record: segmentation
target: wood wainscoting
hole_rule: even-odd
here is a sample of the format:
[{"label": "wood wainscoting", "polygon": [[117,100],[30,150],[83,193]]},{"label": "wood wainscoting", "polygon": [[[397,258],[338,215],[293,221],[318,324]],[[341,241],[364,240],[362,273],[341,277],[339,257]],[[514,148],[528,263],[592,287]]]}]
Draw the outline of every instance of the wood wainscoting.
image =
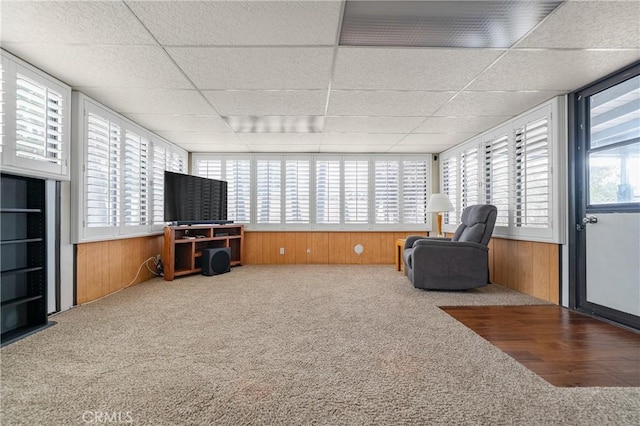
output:
[{"label": "wood wainscoting", "polygon": [[[141,264],[147,259],[163,252],[163,236],[158,234],[153,236],[86,243],[76,244],[76,304],[86,303],[107,295],[123,288],[133,280]],[[144,266],[134,284],[148,280],[154,276]]]},{"label": "wood wainscoting", "polygon": [[559,245],[548,243],[492,238],[489,243],[489,265],[491,281],[498,284],[555,304],[559,304],[560,292],[560,268]]},{"label": "wood wainscoting", "polygon": [[[394,257],[395,241],[400,238],[405,238],[409,235],[426,235],[426,231],[398,232],[262,232],[245,230],[244,237],[244,245],[243,264],[390,264],[394,264]],[[362,244],[363,251],[359,256],[353,249],[358,244]],[[284,254],[280,254],[280,248],[284,248]]]}]

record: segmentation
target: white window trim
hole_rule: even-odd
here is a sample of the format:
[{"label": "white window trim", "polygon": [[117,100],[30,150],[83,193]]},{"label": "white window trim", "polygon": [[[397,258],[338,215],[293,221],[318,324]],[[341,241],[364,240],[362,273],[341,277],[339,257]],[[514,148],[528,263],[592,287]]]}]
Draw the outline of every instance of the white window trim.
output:
[{"label": "white window trim", "polygon": [[[69,152],[70,154],[72,104],[71,99],[71,88],[67,85],[5,51],[0,49],[0,55],[2,66],[3,93],[2,98],[3,106],[2,153],[0,153],[0,162],[3,172],[7,172],[25,176],[44,178],[48,178],[61,181],[70,181]],[[16,110],[17,106],[16,85],[16,78],[19,73],[42,85],[59,93],[62,97],[63,106],[62,125],[63,130],[62,138],[61,165],[16,156]]]},{"label": "white window trim", "polygon": [[[245,229],[257,231],[408,231],[431,231],[431,215],[427,215],[426,224],[380,224],[374,223],[375,215],[375,201],[373,197],[375,189],[375,177],[374,164],[376,160],[400,160],[400,218],[402,222],[403,202],[402,182],[403,176],[402,161],[424,161],[427,165],[427,193],[431,193],[432,187],[431,177],[432,159],[432,154],[395,155],[373,154],[368,155],[294,154],[232,154],[192,153],[190,167],[191,174],[197,175],[197,165],[199,160],[222,160],[222,180],[226,180],[226,160],[251,160],[251,202],[250,223],[244,223]],[[256,220],[257,216],[256,165],[258,160],[275,160],[282,161],[281,174],[282,179],[281,192],[281,201],[282,205],[281,222],[277,224],[258,224]],[[323,160],[339,160],[341,167],[341,219],[339,224],[316,224],[316,162]],[[286,199],[284,178],[285,174],[285,164],[287,160],[310,160],[310,224],[292,224],[286,223]],[[344,164],[345,160],[368,161],[368,223],[358,224],[344,224]]]},{"label": "white window trim", "polygon": [[[565,239],[566,219],[563,213],[565,209],[565,201],[563,191],[566,181],[565,148],[567,141],[565,122],[566,118],[566,96],[559,96],[528,111],[444,152],[440,154],[441,164],[443,159],[456,157],[460,167],[460,153],[472,146],[477,144],[484,153],[484,143],[504,134],[508,135],[510,169],[509,174],[509,226],[496,226],[493,235],[502,238],[555,243],[563,244]],[[550,173],[549,186],[549,211],[550,224],[549,228],[516,227],[514,219],[515,203],[515,175],[513,166],[515,134],[515,130],[525,124],[548,116],[549,130],[548,137]],[[480,172],[479,185],[481,192],[479,198],[479,203],[486,203],[486,198],[484,173]],[[460,169],[457,175],[457,200],[451,200],[455,207],[461,206],[459,198],[462,191],[460,180]],[[443,225],[444,232],[454,232],[459,225]],[[440,170],[439,176],[441,188],[443,181],[443,171]],[[457,211],[458,219],[461,212]]]},{"label": "white window trim", "polygon": [[[85,208],[85,191],[86,175],[84,171],[86,162],[86,156],[88,113],[93,112],[102,117],[107,118],[120,126],[121,137],[124,141],[126,130],[130,130],[140,136],[148,139],[151,145],[150,158],[153,159],[153,148],[158,145],[182,157],[184,168],[183,173],[187,174],[188,160],[188,152],[152,133],[98,102],[79,92],[74,91],[72,95],[72,114],[74,118],[72,131],[74,143],[72,151],[72,177],[71,182],[72,204],[71,214],[72,226],[72,242],[77,243],[135,237],[152,235],[161,233],[165,224],[153,224],[154,209],[153,204],[153,170],[150,174],[149,206],[148,225],[126,226],[124,218],[124,204],[121,199],[120,211],[121,219],[119,226],[91,227],[86,227]],[[124,154],[124,142],[121,152],[121,159]],[[150,161],[151,169],[154,163]],[[120,196],[124,197],[123,190]],[[120,188],[124,187],[123,181]]]}]

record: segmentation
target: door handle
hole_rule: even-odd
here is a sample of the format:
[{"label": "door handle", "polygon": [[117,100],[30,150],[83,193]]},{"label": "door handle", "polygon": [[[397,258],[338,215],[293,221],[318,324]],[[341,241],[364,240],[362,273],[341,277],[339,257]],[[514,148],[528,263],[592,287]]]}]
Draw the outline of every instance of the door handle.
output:
[{"label": "door handle", "polygon": [[596,224],[598,221],[597,217],[593,215],[589,216],[585,216],[583,219],[583,224]]}]

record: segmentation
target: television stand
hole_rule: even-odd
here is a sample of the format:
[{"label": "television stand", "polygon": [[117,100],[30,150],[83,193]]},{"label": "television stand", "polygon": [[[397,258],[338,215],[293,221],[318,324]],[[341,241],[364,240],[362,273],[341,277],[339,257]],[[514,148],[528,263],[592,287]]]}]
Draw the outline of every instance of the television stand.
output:
[{"label": "television stand", "polygon": [[164,251],[163,255],[164,269],[164,280],[171,281],[176,277],[202,272],[201,264],[202,250],[210,248],[230,248],[231,256],[231,266],[238,266],[242,264],[243,239],[244,229],[243,225],[229,224],[218,225],[214,224],[204,224],[200,223],[186,226],[166,226],[164,230]]},{"label": "television stand", "polygon": [[234,222],[230,220],[199,220],[197,221],[175,221],[171,222],[171,226],[194,225],[220,225],[233,224]]}]

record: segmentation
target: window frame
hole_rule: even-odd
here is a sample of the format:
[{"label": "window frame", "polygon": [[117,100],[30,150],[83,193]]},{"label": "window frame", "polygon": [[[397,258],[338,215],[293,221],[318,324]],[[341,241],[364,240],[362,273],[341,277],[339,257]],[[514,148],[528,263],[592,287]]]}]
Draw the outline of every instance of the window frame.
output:
[{"label": "window frame", "polygon": [[[566,187],[565,149],[567,140],[565,123],[566,111],[566,96],[560,96],[541,104],[491,129],[440,154],[440,164],[449,159],[456,158],[458,168],[456,175],[457,192],[455,200],[451,200],[455,207],[458,221],[461,213],[460,197],[462,193],[461,180],[462,171],[460,157],[463,152],[471,147],[478,146],[480,150],[478,185],[480,191],[478,203],[487,203],[487,191],[491,191],[491,183],[487,182],[485,173],[486,161],[482,155],[485,151],[487,144],[499,137],[506,135],[508,152],[508,226],[496,225],[493,235],[500,238],[559,243],[564,243],[566,222],[564,215],[565,201],[562,195]],[[517,204],[516,196],[515,149],[517,129],[547,117],[548,183],[549,227],[516,226],[515,215]],[[457,224],[444,223],[444,232],[455,232]],[[439,173],[440,187],[444,188],[444,171],[442,166]]]},{"label": "window frame", "polygon": [[[1,132],[2,138],[0,152],[0,161],[3,171],[20,175],[63,181],[67,181],[71,179],[69,163],[71,145],[70,145],[72,129],[71,124],[72,107],[71,94],[71,88],[67,85],[3,50],[0,49],[2,92],[2,111],[4,115]],[[18,73],[37,84],[43,86],[47,89],[59,93],[62,100],[62,115],[60,124],[62,128],[60,158],[60,164],[18,156],[16,144],[17,92],[17,79]]]}]

